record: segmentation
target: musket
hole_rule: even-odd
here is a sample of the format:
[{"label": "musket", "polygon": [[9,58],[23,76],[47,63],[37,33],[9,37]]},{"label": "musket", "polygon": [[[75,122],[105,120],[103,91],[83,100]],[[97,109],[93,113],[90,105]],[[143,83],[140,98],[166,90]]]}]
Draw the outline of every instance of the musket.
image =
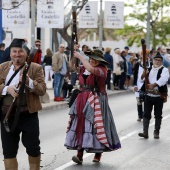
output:
[{"label": "musket", "polygon": [[37,52],[37,48],[32,47],[32,48],[26,62],[25,63],[25,67],[23,72],[22,81],[21,83],[20,81],[17,87],[18,89],[18,95],[19,93],[18,100],[18,105],[16,111],[15,117],[13,123],[11,127],[9,127],[9,125],[8,121],[13,111],[15,104],[17,100],[16,96],[13,100],[13,101],[10,106],[3,121],[4,125],[5,128],[7,132],[13,132],[15,129],[16,125],[17,125],[20,114],[21,105],[23,100],[23,95],[25,88],[26,80],[26,76],[32,61],[36,52]]},{"label": "musket", "polygon": [[142,48],[143,54],[143,65],[145,76],[145,93],[149,92],[148,91],[147,86],[149,83],[147,70],[150,66],[151,65],[147,66],[148,59],[147,61],[146,56],[146,47],[145,40],[143,39],[141,39]]},{"label": "musket", "polygon": [[79,62],[77,58],[74,58],[74,50],[75,52],[74,45],[77,44],[78,45],[77,29],[77,19],[76,6],[72,6],[72,30],[71,45],[71,60],[73,60],[73,62],[75,65],[76,70],[78,68],[78,64]]}]

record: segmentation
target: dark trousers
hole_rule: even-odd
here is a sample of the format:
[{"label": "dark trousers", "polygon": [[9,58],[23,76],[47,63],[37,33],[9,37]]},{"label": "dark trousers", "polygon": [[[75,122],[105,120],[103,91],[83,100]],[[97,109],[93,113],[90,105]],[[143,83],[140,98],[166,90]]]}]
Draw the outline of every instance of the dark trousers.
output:
[{"label": "dark trousers", "polygon": [[150,120],[151,118],[151,113],[154,105],[154,111],[155,119],[162,119],[162,114],[163,104],[163,100],[159,97],[151,97],[147,95],[145,96],[144,107],[144,117]]},{"label": "dark trousers", "polygon": [[120,75],[116,75],[115,73],[114,78],[113,86],[114,85],[115,86],[119,86],[120,82]]},{"label": "dark trousers", "polygon": [[[32,114],[26,113],[21,113],[18,123],[14,132],[6,132],[5,128],[3,123],[1,123],[1,138],[2,142],[3,154],[5,159],[11,158],[15,158],[17,155],[18,149],[19,147],[20,135],[21,133],[21,140],[26,149],[26,151],[29,156],[36,157],[40,155],[40,151],[39,128],[39,124],[38,113],[30,113]],[[11,117],[9,120],[9,125],[11,125],[13,121],[14,117]],[[2,120],[3,120],[5,115],[2,115]]]},{"label": "dark trousers", "polygon": [[124,72],[122,72],[120,78],[120,83],[119,88],[122,89],[124,88],[124,86],[126,78],[126,73]]},{"label": "dark trousers", "polygon": [[71,85],[74,86],[76,85],[77,75],[77,73],[75,72],[71,72],[71,76],[70,77],[71,81]]},{"label": "dark trousers", "polygon": [[107,89],[111,90],[109,89],[111,89],[110,85],[111,75],[111,70],[107,70],[107,76],[105,84],[107,85]]},{"label": "dark trousers", "polygon": [[69,92],[69,93],[68,97],[70,97],[72,89],[73,89],[73,86],[70,84],[64,83],[63,86],[62,91],[63,89],[63,98],[66,98],[67,96],[67,92]]}]

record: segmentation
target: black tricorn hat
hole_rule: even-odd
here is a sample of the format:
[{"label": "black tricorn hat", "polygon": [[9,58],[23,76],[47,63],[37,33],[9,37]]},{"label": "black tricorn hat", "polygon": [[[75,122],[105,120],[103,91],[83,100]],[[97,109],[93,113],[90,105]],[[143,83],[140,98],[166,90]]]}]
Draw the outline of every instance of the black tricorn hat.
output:
[{"label": "black tricorn hat", "polygon": [[25,40],[23,39],[19,39],[15,38],[15,40],[14,38],[9,47],[9,48],[16,47],[22,48],[26,50],[26,51],[29,56],[30,51],[26,44]]},{"label": "black tricorn hat", "polygon": [[154,60],[156,58],[159,58],[163,60],[163,58],[159,52],[156,52],[158,53],[154,56]]},{"label": "black tricorn hat", "polygon": [[110,64],[108,62],[104,60],[103,52],[101,50],[97,49],[96,49],[92,51],[88,51],[84,52],[85,54],[86,55],[91,58],[96,59],[94,60],[101,61],[103,64],[108,65]]}]

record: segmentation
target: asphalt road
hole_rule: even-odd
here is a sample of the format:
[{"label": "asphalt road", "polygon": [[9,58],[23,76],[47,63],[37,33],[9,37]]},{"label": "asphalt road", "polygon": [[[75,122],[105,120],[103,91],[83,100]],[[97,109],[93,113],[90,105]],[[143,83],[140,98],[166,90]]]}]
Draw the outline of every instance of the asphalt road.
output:
[{"label": "asphalt road", "polygon": [[[142,122],[136,122],[137,117],[136,100],[134,94],[121,94],[123,95],[109,97],[109,102],[114,118],[117,129],[121,142],[122,148],[116,151],[103,154],[102,158],[100,163],[93,163],[92,160],[94,155],[85,153],[83,165],[77,165],[71,161],[72,156],[76,155],[76,151],[67,150],[64,146],[65,135],[68,119],[68,108],[49,112],[43,112],[39,114],[40,122],[40,126],[41,134],[40,134],[42,153],[42,160],[41,165],[43,166],[42,170],[59,170],[63,169],[72,170],[91,170],[95,169],[106,170],[170,170],[170,129],[169,123],[170,121],[170,99],[165,103],[163,111],[164,111],[163,115],[164,119],[163,121],[159,140],[153,139],[154,123],[154,115],[150,124],[149,135],[149,139],[147,140],[139,138],[137,134],[142,131]],[[25,149],[20,143],[20,148],[18,154],[19,170],[28,170],[27,154],[25,153]],[[0,147],[0,170],[3,170],[3,161],[2,150]]]}]

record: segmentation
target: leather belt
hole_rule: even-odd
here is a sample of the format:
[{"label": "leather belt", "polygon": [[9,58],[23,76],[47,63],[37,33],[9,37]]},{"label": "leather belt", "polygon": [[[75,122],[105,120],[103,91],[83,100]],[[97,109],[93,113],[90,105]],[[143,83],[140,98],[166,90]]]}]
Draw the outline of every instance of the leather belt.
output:
[{"label": "leather belt", "polygon": [[87,85],[83,84],[85,85],[80,85],[80,88],[87,89],[94,89],[96,87],[88,85]]},{"label": "leather belt", "polygon": [[151,94],[156,95],[160,95],[160,92],[157,90],[148,90],[148,93]]}]

